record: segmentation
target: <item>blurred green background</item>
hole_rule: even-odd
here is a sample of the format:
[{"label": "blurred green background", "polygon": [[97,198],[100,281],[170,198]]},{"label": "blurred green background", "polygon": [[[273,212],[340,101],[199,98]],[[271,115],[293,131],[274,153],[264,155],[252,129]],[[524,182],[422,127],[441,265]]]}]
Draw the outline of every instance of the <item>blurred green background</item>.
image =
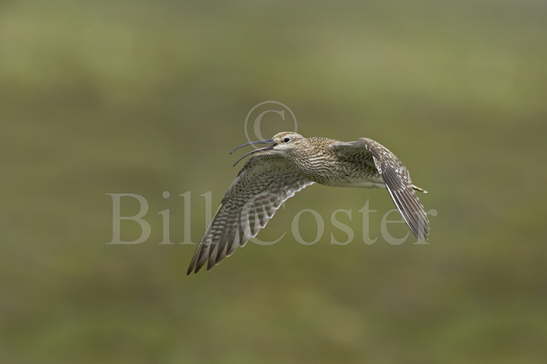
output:
[{"label": "blurred green background", "polygon": [[[545,245],[547,130],[547,2],[536,0],[399,1],[360,2],[194,1],[0,1],[0,104],[3,156],[3,235],[0,259],[0,363],[288,363],[541,363],[547,356],[547,252]],[[370,236],[378,237],[381,215],[393,207],[385,191],[312,187],[290,200],[260,237],[267,240],[281,236],[301,208],[315,209],[327,220],[324,238],[312,247],[297,244],[291,235],[272,248],[250,244],[210,272],[190,277],[184,275],[194,247],[180,244],[162,245],[160,210],[172,209],[172,239],[180,243],[184,235],[184,202],[176,195],[192,190],[192,240],[198,241],[205,228],[203,194],[211,190],[215,207],[236,173],[227,150],[245,141],[243,120],[253,105],[266,100],[277,100],[290,107],[298,119],[300,133],[349,140],[364,136],[379,140],[401,156],[411,170],[415,182],[432,192],[421,198],[428,209],[436,209],[429,245],[404,244],[392,247],[380,238],[373,246],[364,244],[358,211],[367,200],[378,213],[372,215]],[[140,245],[106,245],[112,237],[112,201],[106,193],[137,193],[148,199],[152,236]],[[342,241],[346,236],[329,223],[329,215],[336,209],[352,209],[356,240],[344,247],[330,244],[330,233]],[[263,122],[266,135],[291,127],[272,118]],[[312,241],[316,230],[310,216],[302,217],[303,237]],[[123,238],[135,239],[140,231],[133,222],[122,222]],[[122,200],[123,213],[136,214],[136,202]],[[171,191],[172,199],[162,199],[162,191]]]}]

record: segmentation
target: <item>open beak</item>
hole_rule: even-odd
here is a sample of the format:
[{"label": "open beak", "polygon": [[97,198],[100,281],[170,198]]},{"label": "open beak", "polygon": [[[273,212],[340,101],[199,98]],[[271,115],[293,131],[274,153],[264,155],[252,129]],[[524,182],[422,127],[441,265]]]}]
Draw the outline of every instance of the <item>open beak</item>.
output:
[{"label": "open beak", "polygon": [[242,160],[247,157],[256,153],[272,150],[276,145],[272,139],[268,139],[266,140],[261,140],[249,142],[236,147],[230,151],[230,154],[232,154],[236,151],[245,147],[253,145],[262,144],[271,144],[269,146],[253,150],[245,154],[233,164],[235,166]]},{"label": "open beak", "polygon": [[246,143],[245,143],[234,148],[229,152],[229,154],[233,154],[234,152],[247,146],[255,145],[260,144],[272,144],[274,143],[272,139],[267,139],[269,140],[263,140],[253,141]]}]

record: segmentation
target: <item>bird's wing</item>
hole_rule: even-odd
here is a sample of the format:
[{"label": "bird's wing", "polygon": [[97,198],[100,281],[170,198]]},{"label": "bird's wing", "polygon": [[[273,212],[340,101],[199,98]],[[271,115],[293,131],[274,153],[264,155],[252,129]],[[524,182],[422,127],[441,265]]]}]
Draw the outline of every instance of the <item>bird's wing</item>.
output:
[{"label": "bird's wing", "polygon": [[420,240],[426,240],[429,230],[429,223],[427,215],[423,206],[416,194],[408,170],[392,152],[376,141],[366,138],[360,138],[359,140],[350,142],[336,142],[331,146],[339,156],[353,160],[362,160],[366,167],[372,163],[382,177],[392,199],[407,224],[415,235]]},{"label": "bird's wing", "polygon": [[314,183],[304,176],[287,160],[283,156],[269,155],[260,155],[250,159],[242,169],[233,183],[226,193],[217,212],[208,229],[198,246],[187,270],[187,274],[197,273],[207,261],[208,270],[224,258],[232,254],[236,248],[243,245],[251,238],[255,237],[274,215],[276,211],[283,203],[297,192]]}]

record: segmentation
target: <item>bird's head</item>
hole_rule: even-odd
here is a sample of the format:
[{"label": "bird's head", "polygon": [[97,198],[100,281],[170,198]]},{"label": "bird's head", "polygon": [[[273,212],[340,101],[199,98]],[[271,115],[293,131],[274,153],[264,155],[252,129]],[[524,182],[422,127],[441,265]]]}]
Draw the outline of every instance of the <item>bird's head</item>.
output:
[{"label": "bird's head", "polygon": [[236,164],[247,156],[255,154],[268,152],[269,153],[290,154],[292,151],[305,144],[306,138],[295,132],[281,132],[276,134],[270,139],[254,141],[243,144],[233,149],[230,153],[232,153],[244,147],[259,144],[266,145],[265,147],[256,149],[242,156],[235,164]]},{"label": "bird's head", "polygon": [[295,132],[280,132],[273,136],[272,140],[274,144],[273,149],[280,152],[289,152],[295,149],[299,146],[304,144],[305,138],[301,135]]}]

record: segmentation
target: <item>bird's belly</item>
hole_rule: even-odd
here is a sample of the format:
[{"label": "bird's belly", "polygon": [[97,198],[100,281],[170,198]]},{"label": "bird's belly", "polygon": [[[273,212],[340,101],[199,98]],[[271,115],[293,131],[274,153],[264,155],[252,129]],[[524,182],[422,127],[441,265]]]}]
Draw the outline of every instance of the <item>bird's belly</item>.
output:
[{"label": "bird's belly", "polygon": [[381,177],[377,178],[370,176],[360,176],[356,178],[355,176],[340,176],[336,178],[331,178],[325,181],[322,181],[324,185],[332,186],[337,187],[347,187],[370,188],[384,188],[385,186],[383,179]]},{"label": "bird's belly", "polygon": [[309,176],[314,182],[325,185],[339,187],[356,187],[367,188],[384,187],[384,182],[382,176],[374,169],[365,164],[348,163],[343,161],[336,160],[334,163],[323,162],[320,166],[314,166],[313,170],[310,170]]},{"label": "bird's belly", "polygon": [[361,181],[360,181],[356,181],[354,182],[350,182],[340,186],[347,187],[353,187],[372,188],[385,188],[385,184],[382,182]]},{"label": "bird's belly", "polygon": [[368,188],[385,188],[385,184],[383,182],[361,181],[331,181],[328,185],[336,187],[347,187]]}]

